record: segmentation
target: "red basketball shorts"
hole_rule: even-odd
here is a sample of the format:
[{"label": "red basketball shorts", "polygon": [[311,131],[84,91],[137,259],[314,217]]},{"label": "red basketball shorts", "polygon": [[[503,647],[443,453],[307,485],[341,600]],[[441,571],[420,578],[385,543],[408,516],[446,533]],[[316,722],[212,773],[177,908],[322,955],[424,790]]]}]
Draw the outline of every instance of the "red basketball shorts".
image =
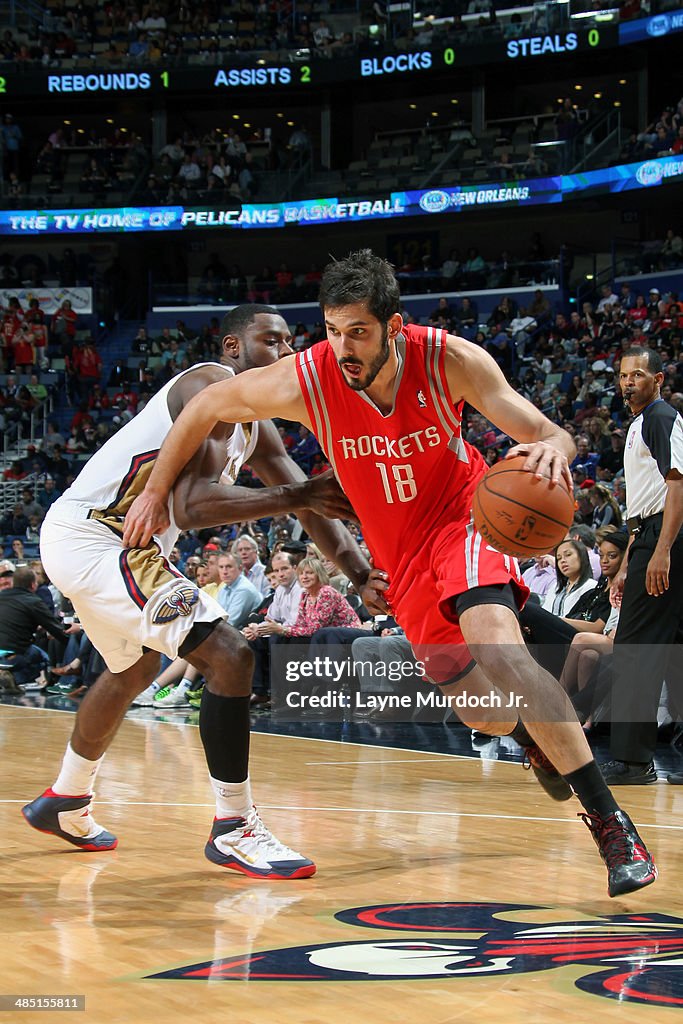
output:
[{"label": "red basketball shorts", "polygon": [[471,517],[447,524],[426,538],[425,542],[400,578],[390,581],[389,600],[394,616],[404,630],[418,661],[425,663],[426,674],[431,681],[443,684],[453,680],[470,665],[472,657],[461,632],[455,605],[458,596],[479,587],[511,584],[517,606],[521,610],[530,593],[522,580],[516,558],[500,553],[487,544],[475,528]]}]

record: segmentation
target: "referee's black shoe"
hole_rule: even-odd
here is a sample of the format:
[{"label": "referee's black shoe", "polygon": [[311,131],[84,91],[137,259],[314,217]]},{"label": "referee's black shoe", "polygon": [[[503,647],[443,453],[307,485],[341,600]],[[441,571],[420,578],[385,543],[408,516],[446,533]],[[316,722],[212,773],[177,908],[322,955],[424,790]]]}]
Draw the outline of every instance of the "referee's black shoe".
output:
[{"label": "referee's black shoe", "polygon": [[683,785],[683,772],[678,772],[674,773],[670,773],[667,777],[668,784],[677,785]]},{"label": "referee's black shoe", "polygon": [[602,858],[608,869],[608,896],[614,897],[633,892],[654,882],[657,877],[657,869],[653,859],[627,814],[622,809],[605,816],[584,813],[579,815],[584,821],[593,836]]},{"label": "referee's black shoe", "polygon": [[646,763],[613,760],[599,764],[601,769],[605,783],[609,786],[620,785],[646,785],[658,782],[658,777],[653,762]]}]

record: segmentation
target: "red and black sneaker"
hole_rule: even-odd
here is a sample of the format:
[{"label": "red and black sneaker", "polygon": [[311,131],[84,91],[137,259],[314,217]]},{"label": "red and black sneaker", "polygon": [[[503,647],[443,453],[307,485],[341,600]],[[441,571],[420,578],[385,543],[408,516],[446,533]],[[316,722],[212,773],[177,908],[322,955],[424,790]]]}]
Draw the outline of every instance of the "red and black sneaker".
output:
[{"label": "red and black sneaker", "polygon": [[571,787],[540,748],[534,742],[524,746],[525,755],[523,763],[526,770],[532,769],[537,780],[551,798],[557,801],[567,801],[573,794]]},{"label": "red and black sneaker", "polygon": [[653,859],[627,814],[620,809],[603,818],[596,814],[579,814],[592,834],[601,856],[608,869],[608,895],[613,897],[633,892],[654,882],[657,877],[657,869]]}]

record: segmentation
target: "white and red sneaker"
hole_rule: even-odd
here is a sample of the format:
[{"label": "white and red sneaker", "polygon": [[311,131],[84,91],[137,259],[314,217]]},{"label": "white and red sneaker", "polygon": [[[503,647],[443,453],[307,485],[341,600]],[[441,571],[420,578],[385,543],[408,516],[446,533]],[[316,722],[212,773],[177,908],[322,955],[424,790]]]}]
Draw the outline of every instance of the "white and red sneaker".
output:
[{"label": "white and red sneaker", "polygon": [[91,795],[73,796],[56,795],[51,789],[47,789],[43,794],[22,808],[22,813],[29,824],[39,831],[57,836],[82,850],[90,852],[101,852],[115,849],[118,843],[118,839],[95,822],[90,812]]},{"label": "white and red sneaker", "polygon": [[265,826],[254,807],[245,817],[214,819],[210,836],[205,848],[205,856],[215,864],[234,870],[253,878],[280,879],[290,879],[310,877],[317,871],[315,863],[281,843]]}]

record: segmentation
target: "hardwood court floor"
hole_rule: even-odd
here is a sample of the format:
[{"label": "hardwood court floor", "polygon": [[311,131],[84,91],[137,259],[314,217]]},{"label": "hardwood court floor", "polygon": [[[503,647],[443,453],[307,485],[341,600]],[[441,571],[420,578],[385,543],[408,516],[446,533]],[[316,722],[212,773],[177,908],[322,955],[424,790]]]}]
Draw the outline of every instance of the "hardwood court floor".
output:
[{"label": "hardwood court floor", "polygon": [[[97,818],[120,837],[114,853],[84,854],[28,828],[19,808],[53,781],[73,720],[69,714],[18,706],[0,706],[2,752],[0,894],[0,994],[86,995],[85,1013],[63,1012],[57,1020],[255,1024],[345,1024],[355,1016],[376,1024],[476,1024],[619,1021],[637,1024],[675,1019],[674,999],[683,1008],[683,896],[681,892],[683,791],[666,785],[621,789],[622,800],[657,855],[661,880],[638,895],[608,900],[605,871],[574,802],[553,804],[519,764],[461,758],[439,753],[255,733],[252,743],[252,779],[261,814],[277,836],[316,859],[319,873],[310,880],[256,883],[209,864],[202,855],[213,811],[198,731],[193,725],[126,719],[97,780]],[[360,927],[347,912],[369,906],[386,908],[363,917],[390,927]],[[46,1013],[10,1011],[1,1020],[46,1022]],[[196,969],[195,979],[150,976]],[[649,1004],[623,999],[626,992],[659,1001]],[[661,962],[681,948],[674,965]],[[442,909],[429,904],[475,904]]]}]

